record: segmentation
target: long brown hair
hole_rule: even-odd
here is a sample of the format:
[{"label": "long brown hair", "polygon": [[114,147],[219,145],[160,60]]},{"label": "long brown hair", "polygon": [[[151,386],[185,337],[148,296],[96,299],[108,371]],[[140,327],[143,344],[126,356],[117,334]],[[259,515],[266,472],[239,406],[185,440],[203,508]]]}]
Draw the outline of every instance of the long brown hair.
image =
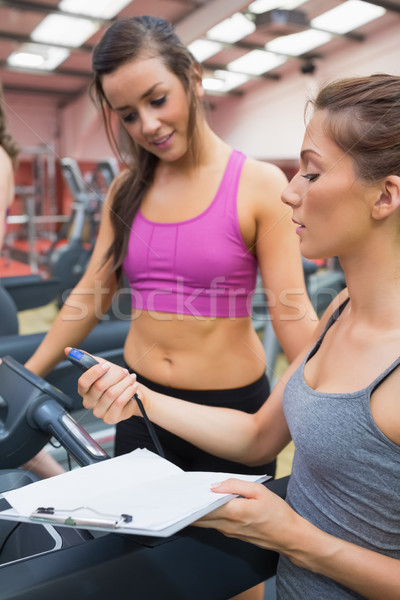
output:
[{"label": "long brown hair", "polygon": [[178,38],[172,26],[162,18],[143,16],[129,19],[121,19],[111,25],[95,48],[92,57],[93,78],[90,90],[91,96],[100,107],[108,139],[121,161],[125,163],[128,169],[128,175],[121,182],[115,192],[111,214],[111,218],[114,234],[114,239],[105,256],[105,261],[112,259],[112,268],[120,279],[122,272],[122,264],[127,251],[131,224],[145,194],[153,182],[158,158],[141,147],[126,135],[129,157],[121,148],[114,133],[111,121],[112,111],[102,87],[102,76],[112,73],[122,65],[143,56],[159,56],[170,71],[175,74],[188,94],[189,110],[188,135],[190,151],[196,156],[196,133],[197,115],[201,107],[194,90],[195,76],[199,77],[198,65],[191,53]]},{"label": "long brown hair", "polygon": [[353,159],[356,172],[364,181],[375,182],[390,174],[400,176],[400,77],[387,74],[376,74],[370,76],[341,79],[325,85],[311,103],[315,110],[328,110],[327,128],[328,133],[335,143]]}]

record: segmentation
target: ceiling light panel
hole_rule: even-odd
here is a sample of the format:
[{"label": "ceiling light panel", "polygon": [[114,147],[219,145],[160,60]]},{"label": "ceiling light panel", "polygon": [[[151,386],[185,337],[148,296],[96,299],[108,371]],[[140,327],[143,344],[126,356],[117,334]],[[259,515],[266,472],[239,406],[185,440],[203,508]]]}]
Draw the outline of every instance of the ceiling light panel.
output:
[{"label": "ceiling light panel", "polygon": [[277,67],[287,61],[286,57],[280,56],[271,52],[268,52],[260,50],[254,50],[231,62],[226,67],[231,71],[253,75],[260,75]]},{"label": "ceiling light panel", "polygon": [[199,39],[200,40],[196,40],[189,45],[188,48],[198,62],[202,62],[213,56],[219,52],[223,48],[223,44],[216,41]]},{"label": "ceiling light panel", "polygon": [[205,76],[203,79],[203,86],[206,91],[215,91],[223,93],[231,90],[245,83],[249,80],[249,77],[244,74],[239,73],[235,73],[223,70],[216,70],[212,76]]},{"label": "ceiling light panel", "polygon": [[384,15],[386,10],[382,7],[364,2],[361,0],[349,0],[331,10],[311,20],[310,25],[316,28],[339,34],[344,34],[360,27],[371,21],[376,19]]},{"label": "ceiling light panel", "polygon": [[84,2],[81,0],[62,0],[59,4],[59,8],[64,11],[78,14],[87,15],[95,18],[110,19],[116,15],[132,1],[130,0],[85,0]]},{"label": "ceiling light panel", "polygon": [[270,51],[291,56],[299,56],[308,52],[332,40],[333,35],[325,31],[311,30],[312,29],[280,37],[278,37],[266,44],[266,49]]},{"label": "ceiling light panel", "polygon": [[53,70],[61,64],[70,54],[67,49],[59,48],[48,46],[43,46],[39,44],[28,43],[22,45],[18,50],[14,52],[7,58],[7,62],[10,66],[28,69],[38,69],[46,71],[50,71]]},{"label": "ceiling light panel", "polygon": [[219,92],[223,93],[224,91],[224,85],[225,85],[223,80],[213,77],[204,77],[202,81],[202,84],[205,91],[214,92]]},{"label": "ceiling light panel", "polygon": [[249,11],[255,14],[261,14],[268,11],[276,9],[283,9],[290,10],[296,8],[304,3],[306,0],[256,0],[250,4],[248,8]]},{"label": "ceiling light panel", "polygon": [[31,34],[31,38],[37,42],[75,47],[79,47],[99,29],[99,24],[94,21],[88,19],[72,17],[62,15],[50,14],[43,19]]},{"label": "ceiling light panel", "polygon": [[240,13],[235,13],[232,17],[226,19],[218,24],[207,32],[207,37],[213,40],[229,43],[233,43],[254,32],[256,28],[255,23]]}]

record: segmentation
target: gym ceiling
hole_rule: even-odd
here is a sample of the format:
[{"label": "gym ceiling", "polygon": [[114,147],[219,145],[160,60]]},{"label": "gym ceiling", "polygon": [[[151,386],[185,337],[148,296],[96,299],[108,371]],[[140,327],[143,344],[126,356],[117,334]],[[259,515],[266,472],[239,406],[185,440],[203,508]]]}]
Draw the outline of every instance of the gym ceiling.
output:
[{"label": "gym ceiling", "polygon": [[[318,21],[318,17],[341,5],[348,5],[350,0],[258,0],[254,2],[239,0],[132,0],[112,18],[90,19],[86,14],[103,3],[99,0],[80,0],[74,12],[67,12],[59,0],[0,0],[0,79],[5,91],[24,95],[45,94],[58,97],[63,105],[86,93],[91,76],[91,51],[112,19],[149,14],[165,18],[174,24],[178,34],[187,45],[194,42],[203,51],[204,42],[214,42],[214,47],[205,50],[211,54],[201,60],[210,103],[219,102],[228,95],[241,95],[249,93],[257,86],[278,85],[281,80],[301,73],[312,74],[320,62],[345,48],[350,52],[358,44],[366,44],[396,20],[400,23],[400,0],[357,0],[356,12],[362,15],[373,9],[376,16],[369,22],[340,33],[330,31],[334,26],[334,16],[328,18],[327,22]],[[92,26],[94,32],[76,46],[67,41],[54,40],[37,42],[37,28],[48,16],[60,16],[77,17]],[[299,43],[295,43],[295,50],[289,50],[280,44],[290,35],[310,31],[320,37],[319,45],[299,54]],[[54,51],[62,54],[63,60],[53,69],[39,67],[42,56]],[[34,55],[30,66],[20,66],[18,58],[22,52]],[[240,21],[249,27],[246,33],[234,34],[235,24]],[[251,53],[250,68],[258,72],[246,73],[247,68],[240,59]],[[221,34],[213,27],[229,19],[227,32]],[[268,62],[256,67],[256,57]],[[339,18],[339,23],[347,22],[347,18]],[[65,27],[72,31],[76,26]]]}]

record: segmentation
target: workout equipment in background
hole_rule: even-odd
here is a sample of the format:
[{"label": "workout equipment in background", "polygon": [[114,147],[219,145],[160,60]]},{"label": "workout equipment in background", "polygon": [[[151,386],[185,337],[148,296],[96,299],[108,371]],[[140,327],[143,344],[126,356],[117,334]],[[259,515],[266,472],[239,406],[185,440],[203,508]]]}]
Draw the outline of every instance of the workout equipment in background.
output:
[{"label": "workout equipment in background", "polygon": [[[276,572],[277,554],[237,540],[228,538],[213,530],[200,530],[190,527],[168,538],[153,538],[65,528],[48,524],[18,523],[0,520],[0,571],[2,600],[66,600],[72,597],[82,600],[105,600],[116,596],[121,600],[128,600],[133,596],[150,600],[162,598],[186,600],[189,589],[191,600],[214,600],[230,597],[269,578]],[[66,444],[80,464],[91,464],[97,460],[107,460],[106,456],[81,428],[64,426],[70,421],[65,409],[69,400],[39,378],[34,377],[15,361],[7,357],[0,366],[0,418],[4,424],[0,451],[6,469],[0,472],[0,492],[31,483],[36,478],[25,471],[6,468],[13,463],[13,457],[26,458],[31,450],[33,454],[45,443],[50,431],[55,432],[61,444]],[[284,497],[287,483],[286,479],[266,483],[272,489]],[[0,501],[0,510],[8,509],[8,504],[3,497]]]},{"label": "workout equipment in background", "polygon": [[[62,172],[73,197],[71,213],[67,216],[54,214],[55,197],[54,186],[54,173],[47,182],[45,174],[54,172],[54,166],[37,164],[37,159],[33,160],[32,175],[33,185],[16,187],[16,196],[19,200],[23,214],[8,216],[7,221],[10,225],[3,251],[2,272],[4,284],[13,296],[23,290],[23,282],[28,285],[24,300],[24,308],[33,308],[46,303],[43,298],[48,297],[47,303],[56,297],[60,307],[63,302],[63,295],[77,283],[84,272],[96,241],[103,203],[108,189],[119,170],[117,161],[113,158],[99,160],[92,172],[88,172],[83,176],[76,161],[66,157],[60,161]],[[37,277],[11,281],[7,271],[12,275],[13,265],[29,265],[30,274]],[[11,230],[13,225],[18,225],[20,230]],[[23,310],[18,300],[18,310]],[[54,230],[61,224],[58,233]],[[34,300],[30,305],[29,298]]]},{"label": "workout equipment in background", "polygon": [[63,158],[60,162],[64,177],[73,196],[72,211],[68,220],[64,223],[46,255],[46,265],[52,277],[58,278],[62,282],[58,296],[58,302],[61,306],[67,293],[72,289],[84,274],[96,241],[103,204],[107,190],[113,179],[118,173],[118,166],[115,160],[103,160],[98,163],[92,173],[84,178],[76,161],[70,158]]},{"label": "workout equipment in background", "polygon": [[7,218],[8,228],[3,249],[3,256],[10,260],[19,261],[29,266],[30,272],[34,274],[40,272],[40,254],[47,250],[58,226],[64,219],[63,215],[56,215],[56,161],[54,149],[50,143],[31,147],[22,147],[19,159],[19,165],[16,180],[24,183],[15,186],[15,198],[12,209],[12,213],[16,211],[20,214],[13,214]]},{"label": "workout equipment in background", "polygon": [[[0,468],[16,468],[28,461],[39,452],[51,437],[55,437],[59,442],[63,444],[81,466],[92,464],[110,457],[88,435],[78,422],[74,420],[68,412],[73,406],[72,400],[62,392],[31,372],[10,356],[5,356],[0,365],[1,391],[2,402],[0,413],[0,418],[2,425],[2,435],[0,441]],[[14,393],[16,380],[18,381],[18,394]]]},{"label": "workout equipment in background", "polygon": [[[2,285],[14,301],[17,311],[22,311],[43,306],[51,302],[58,295],[61,283],[59,278],[44,278],[38,274],[32,274],[30,275],[5,277],[0,280]],[[2,326],[0,324],[0,335],[4,335]]]}]

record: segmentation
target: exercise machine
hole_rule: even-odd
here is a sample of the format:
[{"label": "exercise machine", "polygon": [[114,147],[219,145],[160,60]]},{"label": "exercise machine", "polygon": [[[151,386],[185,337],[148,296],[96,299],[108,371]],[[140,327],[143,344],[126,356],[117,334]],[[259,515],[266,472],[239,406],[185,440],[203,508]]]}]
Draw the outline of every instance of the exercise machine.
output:
[{"label": "exercise machine", "polygon": [[[69,600],[71,596],[79,600],[102,600],[117,597],[121,600],[136,598],[151,600],[170,598],[177,600],[224,600],[267,579],[276,572],[277,554],[250,544],[226,537],[213,530],[206,530],[189,527],[168,538],[156,538],[64,528],[47,524],[19,523],[0,520],[0,575],[2,600]],[[52,434],[72,453],[79,464],[88,464],[109,458],[73,420],[68,413],[71,402],[60,391],[27,371],[15,360],[5,356],[0,367],[0,422],[2,434],[0,438],[0,468],[0,492],[32,482],[30,474],[12,467],[33,456]],[[277,480],[266,485],[284,496],[286,481]],[[6,510],[8,504],[3,497],[0,501],[0,510]]]},{"label": "exercise machine", "polygon": [[38,274],[30,274],[32,275],[11,276],[5,277],[1,279],[1,284],[14,301],[17,311],[21,311],[35,308],[46,305],[56,298],[60,290],[61,282],[59,278],[54,277],[47,279]]},{"label": "exercise machine", "polygon": [[62,226],[46,255],[46,264],[51,276],[59,279],[62,283],[58,299],[59,304],[62,304],[66,294],[73,288],[85,272],[88,263],[96,241],[103,203],[108,189],[119,171],[117,161],[113,159],[103,159],[98,162],[93,172],[84,177],[78,165],[77,161],[71,158],[63,158],[60,162],[63,175],[73,197],[72,210],[68,219]]},{"label": "exercise machine", "polygon": [[[74,287],[85,271],[95,243],[97,232],[97,222],[101,211],[102,197],[85,182],[76,160],[69,158],[62,158],[61,163],[62,172],[73,196],[74,200],[71,213],[69,219],[64,223],[46,255],[46,262],[51,276],[61,279],[62,283],[58,300],[61,306],[63,299],[63,295]],[[66,242],[60,245],[62,241]]]}]

